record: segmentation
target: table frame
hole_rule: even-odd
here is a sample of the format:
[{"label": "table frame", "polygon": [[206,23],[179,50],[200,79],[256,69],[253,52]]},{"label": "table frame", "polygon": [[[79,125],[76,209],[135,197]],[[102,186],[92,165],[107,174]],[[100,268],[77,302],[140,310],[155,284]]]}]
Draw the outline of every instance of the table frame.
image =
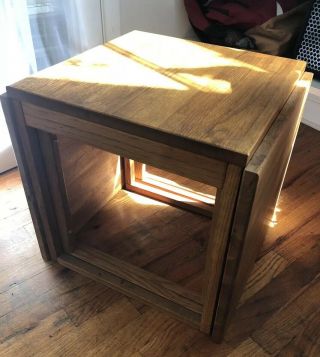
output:
[{"label": "table frame", "polygon": [[[42,256],[46,260],[54,260],[69,268],[120,291],[171,313],[178,318],[213,336],[216,341],[220,341],[240,296],[270,221],[279,195],[296,136],[311,77],[308,73],[303,78],[306,85],[296,87],[248,164],[244,167],[229,162],[199,154],[152,139],[140,136],[102,124],[98,120],[94,120],[95,114],[91,112],[88,120],[78,115],[77,110],[72,115],[56,102],[53,108],[42,101],[23,94],[3,94],[1,99],[16,155]],[[203,294],[199,297],[171,282],[105,254],[83,248],[73,250],[72,232],[67,229],[67,201],[63,185],[63,178],[57,145],[56,134],[75,139],[129,159],[148,164],[216,187],[217,193],[207,251]],[[128,179],[122,178],[129,184]]]}]

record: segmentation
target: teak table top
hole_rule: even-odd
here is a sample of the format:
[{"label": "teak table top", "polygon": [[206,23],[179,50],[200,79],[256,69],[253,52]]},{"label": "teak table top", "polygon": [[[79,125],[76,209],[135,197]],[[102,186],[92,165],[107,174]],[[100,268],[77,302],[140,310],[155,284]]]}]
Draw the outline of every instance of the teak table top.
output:
[{"label": "teak table top", "polygon": [[182,145],[191,151],[195,151],[244,166],[252,156],[256,149],[287,100],[305,69],[305,62],[205,44],[158,35],[135,31],[108,43],[94,48],[75,57],[40,72],[8,87],[8,92],[13,91],[17,94],[22,91],[42,105],[58,102],[70,107],[100,114],[100,121],[124,131],[136,133],[175,145]]}]

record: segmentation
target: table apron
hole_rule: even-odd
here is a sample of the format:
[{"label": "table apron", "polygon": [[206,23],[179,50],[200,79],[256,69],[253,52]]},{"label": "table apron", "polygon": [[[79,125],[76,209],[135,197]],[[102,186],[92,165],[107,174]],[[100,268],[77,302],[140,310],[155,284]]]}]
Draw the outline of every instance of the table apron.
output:
[{"label": "table apron", "polygon": [[221,188],[225,179],[227,163],[211,158],[147,139],[105,126],[62,113],[54,111],[27,103],[22,103],[25,120],[28,126],[54,134],[61,135],[87,143],[115,154],[166,170],[179,175],[210,185]]}]

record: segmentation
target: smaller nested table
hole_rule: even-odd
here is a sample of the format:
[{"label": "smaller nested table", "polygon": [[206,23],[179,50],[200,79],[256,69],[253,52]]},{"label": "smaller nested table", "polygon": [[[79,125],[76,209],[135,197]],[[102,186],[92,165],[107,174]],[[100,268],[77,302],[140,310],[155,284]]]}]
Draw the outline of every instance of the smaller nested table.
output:
[{"label": "smaller nested table", "polygon": [[38,73],[10,86],[1,98],[14,146],[40,248],[43,256],[120,291],[169,312],[219,340],[237,302],[273,214],[296,136],[305,100],[312,76],[306,72],[304,62],[140,32],[133,32]]}]

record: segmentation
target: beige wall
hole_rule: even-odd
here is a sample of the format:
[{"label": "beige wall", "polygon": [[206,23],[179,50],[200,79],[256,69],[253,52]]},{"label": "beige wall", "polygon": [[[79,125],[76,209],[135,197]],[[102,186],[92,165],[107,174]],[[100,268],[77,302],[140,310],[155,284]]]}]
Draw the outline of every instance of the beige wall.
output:
[{"label": "beige wall", "polygon": [[134,30],[139,30],[167,35],[184,38],[195,38],[194,33],[188,21],[187,15],[184,7],[183,0],[104,0],[105,28],[106,39],[108,40]]}]

